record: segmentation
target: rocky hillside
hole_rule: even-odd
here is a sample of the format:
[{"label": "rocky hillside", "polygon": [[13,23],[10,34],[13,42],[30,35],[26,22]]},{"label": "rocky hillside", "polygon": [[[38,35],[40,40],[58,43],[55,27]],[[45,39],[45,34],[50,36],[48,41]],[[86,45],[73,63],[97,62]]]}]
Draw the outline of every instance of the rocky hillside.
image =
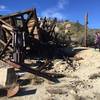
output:
[{"label": "rocky hillside", "polygon": [[[57,22],[57,26],[59,29],[59,33],[58,38],[61,38],[61,36],[63,40],[66,40],[68,35],[69,33],[70,35],[74,41],[76,41],[80,44],[82,44],[83,43],[85,30],[84,29],[84,25],[80,24],[80,22],[79,21],[75,22],[73,22],[66,20],[68,21],[59,21]],[[100,29],[92,29],[88,28],[88,45],[91,46],[94,44],[94,34],[96,31],[100,31]],[[68,31],[69,29],[70,31],[71,32]],[[66,28],[67,27],[69,28]]]}]

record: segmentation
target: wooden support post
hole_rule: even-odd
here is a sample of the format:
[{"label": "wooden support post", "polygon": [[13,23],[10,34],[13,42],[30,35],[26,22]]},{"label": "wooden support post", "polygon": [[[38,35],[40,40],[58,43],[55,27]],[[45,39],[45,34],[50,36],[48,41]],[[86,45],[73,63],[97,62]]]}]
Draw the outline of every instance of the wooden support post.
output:
[{"label": "wooden support post", "polygon": [[84,42],[84,46],[87,47],[87,38],[88,26],[88,13],[86,13],[85,18],[85,35]]},{"label": "wooden support post", "polygon": [[31,12],[28,17],[26,21],[26,25],[27,25],[29,21],[33,16],[33,12]]},{"label": "wooden support post", "polygon": [[16,21],[14,17],[9,17],[10,19],[10,25],[14,27],[16,26]]}]

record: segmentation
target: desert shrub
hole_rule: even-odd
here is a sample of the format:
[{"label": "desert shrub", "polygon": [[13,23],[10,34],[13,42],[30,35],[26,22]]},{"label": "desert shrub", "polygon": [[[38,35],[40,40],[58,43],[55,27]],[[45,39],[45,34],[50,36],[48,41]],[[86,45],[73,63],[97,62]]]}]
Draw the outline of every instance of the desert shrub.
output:
[{"label": "desert shrub", "polygon": [[[94,46],[94,42],[95,36],[92,34],[88,34],[87,37],[87,45],[91,47],[92,46]],[[79,45],[84,46],[84,35],[81,35],[78,39],[78,41]]]},{"label": "desert shrub", "polygon": [[[84,46],[84,34],[85,32],[84,25],[80,24],[80,22],[79,21],[75,22],[69,22],[71,21],[65,22],[67,21],[60,23],[57,24],[58,29],[59,27],[59,32],[57,33],[59,33],[57,38],[61,41],[63,41],[64,43],[64,40],[67,44],[70,42],[68,42],[68,43],[67,43],[67,41],[70,41],[69,40],[68,35],[65,31],[65,27],[67,24],[71,24],[71,26],[69,30],[70,30],[71,34],[70,37],[71,35],[72,42],[71,40],[72,43],[71,44],[74,44],[76,46]],[[92,29],[88,28],[87,44],[87,45],[91,47],[92,46],[94,45],[94,41],[95,37],[94,34],[96,31],[100,31],[100,29]]]}]

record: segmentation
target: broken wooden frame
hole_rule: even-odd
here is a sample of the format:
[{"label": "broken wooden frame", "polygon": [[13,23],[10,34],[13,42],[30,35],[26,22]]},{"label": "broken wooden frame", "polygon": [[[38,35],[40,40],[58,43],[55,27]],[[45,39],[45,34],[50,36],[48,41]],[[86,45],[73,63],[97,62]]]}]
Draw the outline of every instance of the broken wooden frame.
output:
[{"label": "broken wooden frame", "polygon": [[[39,21],[36,13],[36,9],[30,9],[28,10],[5,16],[1,16],[0,19],[0,34],[2,34],[4,39],[0,38],[0,43],[3,44],[4,48],[1,49],[3,49],[1,53],[0,54],[0,59],[4,53],[5,55],[5,52],[8,48],[13,54],[13,56],[14,62],[8,61],[10,62],[5,61],[5,63],[6,63],[14,67],[14,68],[18,68],[24,71],[26,71],[41,77],[43,77],[51,81],[56,82],[54,81],[58,82],[58,80],[56,80],[56,77],[63,77],[63,75],[56,74],[43,72],[40,70],[39,69],[35,70],[24,65],[23,63],[24,58],[23,56],[27,46],[31,46],[28,43],[32,44],[31,43],[30,39],[32,38],[34,41],[35,39],[39,41],[39,43],[43,42],[47,43],[52,40],[52,34],[54,34],[54,30],[56,23],[56,19],[55,19],[50,23],[52,24],[48,24],[46,17],[43,20],[43,22]],[[8,93],[9,91],[8,95],[10,95],[9,93],[11,92],[9,89]],[[18,89],[18,85],[17,87],[16,91]],[[46,41],[44,40],[42,39],[46,39]],[[20,43],[17,42],[21,41],[20,42]],[[42,27],[41,25],[42,23]],[[22,42],[22,46],[21,44]],[[44,37],[46,38],[43,38]]]},{"label": "broken wooden frame", "polygon": [[[7,49],[8,48],[11,52],[13,49],[13,53],[15,49],[16,52],[20,53],[16,55],[13,57],[19,56],[17,55],[21,55],[21,52],[23,52],[23,47],[25,50],[25,47],[29,46],[30,42],[30,38],[28,37],[31,37],[34,41],[34,39],[39,41],[42,42],[49,43],[47,42],[53,40],[52,36],[54,36],[54,29],[56,25],[56,19],[55,19],[50,23],[52,24],[48,24],[48,22],[46,18],[46,16],[43,20],[43,22],[39,21],[38,20],[37,14],[36,13],[36,9],[30,9],[28,10],[5,16],[1,16],[0,19],[0,31],[3,35],[3,39],[4,40],[0,39],[0,43],[4,45],[4,48],[0,55],[1,57],[4,54]],[[16,51],[16,47],[14,44],[14,43],[19,40],[17,39],[20,37],[21,37],[21,38],[24,42],[24,48],[22,45],[21,49],[22,47],[21,51],[19,46],[19,48],[17,48],[18,49],[20,50],[18,50]],[[19,61],[15,61],[19,63],[20,63],[20,57],[19,58],[15,58],[15,59],[19,59]],[[17,36],[19,35],[17,34],[22,34],[22,36]],[[23,58],[23,57],[21,58],[22,60]],[[18,44],[16,43],[17,46]],[[41,25],[42,23],[42,27]],[[21,44],[21,41],[20,42]]]},{"label": "broken wooden frame", "polygon": [[[23,33],[23,31],[25,35],[28,35],[33,32],[34,28],[37,27],[38,27],[38,19],[36,13],[36,9],[32,9],[25,11],[16,13],[11,15],[5,16],[0,17],[0,30],[2,31],[0,31],[4,38],[2,39],[4,40],[0,39],[0,43],[4,45],[4,46],[3,50],[0,55],[1,57],[5,52],[7,49],[7,48],[12,51],[13,49],[14,51],[14,46],[13,44],[10,48],[10,43],[14,44],[12,43],[16,40],[14,40],[14,35],[17,34],[19,33],[17,32]],[[27,41],[28,40],[24,41],[27,42]]]}]

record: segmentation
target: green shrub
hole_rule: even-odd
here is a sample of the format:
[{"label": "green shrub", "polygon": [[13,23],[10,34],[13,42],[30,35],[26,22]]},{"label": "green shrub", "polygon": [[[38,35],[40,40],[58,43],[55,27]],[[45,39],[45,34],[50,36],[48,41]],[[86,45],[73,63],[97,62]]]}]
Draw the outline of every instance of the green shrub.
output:
[{"label": "green shrub", "polygon": [[[95,36],[92,34],[88,34],[87,37],[87,46],[91,46],[89,47],[94,46],[94,42]],[[78,40],[78,42],[82,47],[84,44],[84,38],[85,40],[84,35],[81,35]]]}]

